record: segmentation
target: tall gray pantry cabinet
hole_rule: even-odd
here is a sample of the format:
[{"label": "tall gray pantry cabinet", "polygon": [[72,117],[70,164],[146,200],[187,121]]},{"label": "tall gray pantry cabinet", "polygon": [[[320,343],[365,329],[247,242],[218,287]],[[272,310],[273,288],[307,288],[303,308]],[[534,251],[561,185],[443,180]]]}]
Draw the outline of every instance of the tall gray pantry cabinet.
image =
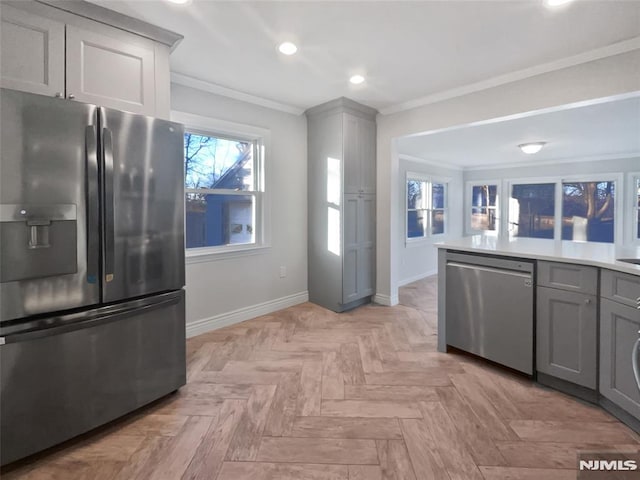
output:
[{"label": "tall gray pantry cabinet", "polygon": [[310,301],[337,312],[345,311],[369,301],[374,292],[375,272],[375,190],[376,110],[343,97],[307,110],[308,126],[308,267],[309,271],[308,284]]}]

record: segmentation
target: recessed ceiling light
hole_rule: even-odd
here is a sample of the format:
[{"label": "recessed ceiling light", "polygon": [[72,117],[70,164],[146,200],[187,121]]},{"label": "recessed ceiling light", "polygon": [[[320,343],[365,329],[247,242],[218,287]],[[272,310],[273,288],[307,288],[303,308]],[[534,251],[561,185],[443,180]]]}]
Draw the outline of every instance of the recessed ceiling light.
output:
[{"label": "recessed ceiling light", "polygon": [[351,76],[349,81],[353,84],[360,84],[364,82],[365,78],[361,75],[355,75]]},{"label": "recessed ceiling light", "polygon": [[192,0],[165,0],[171,3],[181,5],[185,5],[191,3]]},{"label": "recessed ceiling light", "polygon": [[522,151],[523,153],[528,154],[534,154],[539,152],[543,147],[546,143],[547,142],[536,142],[532,143],[527,143],[518,145],[518,146]]},{"label": "recessed ceiling light", "polygon": [[278,49],[282,54],[287,55],[292,55],[296,53],[297,51],[297,46],[291,42],[284,42],[279,45]]},{"label": "recessed ceiling light", "polygon": [[569,3],[574,0],[545,0],[545,5],[551,7],[555,7],[563,5]]}]

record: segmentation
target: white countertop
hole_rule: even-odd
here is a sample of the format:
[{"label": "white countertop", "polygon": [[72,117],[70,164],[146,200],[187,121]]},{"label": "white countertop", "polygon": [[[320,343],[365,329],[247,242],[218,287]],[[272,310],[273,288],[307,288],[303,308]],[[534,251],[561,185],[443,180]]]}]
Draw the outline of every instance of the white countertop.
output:
[{"label": "white countertop", "polygon": [[475,235],[449,240],[434,245],[438,248],[451,249],[470,252],[501,255],[506,256],[563,262],[596,266],[636,275],[640,275],[640,266],[623,262],[615,261],[619,258],[640,258],[640,247],[617,247],[612,244],[589,242],[580,242],[525,238],[516,238],[506,239],[483,235]]}]

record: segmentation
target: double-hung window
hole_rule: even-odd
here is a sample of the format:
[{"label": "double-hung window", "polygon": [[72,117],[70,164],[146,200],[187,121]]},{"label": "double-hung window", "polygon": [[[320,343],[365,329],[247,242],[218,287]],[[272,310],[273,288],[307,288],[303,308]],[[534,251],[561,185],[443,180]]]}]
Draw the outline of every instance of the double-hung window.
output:
[{"label": "double-hung window", "polygon": [[499,229],[499,182],[488,182],[484,183],[469,183],[468,186],[471,208],[469,219],[468,228],[473,232],[497,232]]},{"label": "double-hung window", "polygon": [[263,193],[262,162],[263,152],[262,143],[259,138],[192,129],[187,126],[184,139],[185,207],[185,228],[187,249],[202,249],[206,252],[214,253],[221,248],[232,246],[255,246],[263,242],[262,207]]},{"label": "double-hung window", "polygon": [[446,230],[447,202],[447,184],[445,180],[437,179],[415,173],[408,173],[406,185],[406,237],[408,241],[444,234]]}]

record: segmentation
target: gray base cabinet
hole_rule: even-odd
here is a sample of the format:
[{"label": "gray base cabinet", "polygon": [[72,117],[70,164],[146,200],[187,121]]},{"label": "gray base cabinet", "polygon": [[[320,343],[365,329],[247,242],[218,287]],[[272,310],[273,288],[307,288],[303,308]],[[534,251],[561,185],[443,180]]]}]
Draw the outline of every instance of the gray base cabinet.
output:
[{"label": "gray base cabinet", "polygon": [[310,301],[337,312],[344,311],[366,302],[374,292],[375,266],[375,139],[375,110],[347,99],[342,98],[313,108],[306,112],[308,119],[308,285]]},{"label": "gray base cabinet", "polygon": [[592,295],[586,295],[578,292],[542,287],[537,288],[537,357],[536,362],[538,371],[591,389],[596,389],[597,385],[597,298]]},{"label": "gray base cabinet", "polygon": [[[640,389],[633,372],[633,361],[639,361],[638,352],[634,350],[639,337],[640,325],[640,310],[605,298],[601,302],[600,357],[600,394],[636,418],[640,420]],[[640,289],[636,294],[640,297]]]}]

